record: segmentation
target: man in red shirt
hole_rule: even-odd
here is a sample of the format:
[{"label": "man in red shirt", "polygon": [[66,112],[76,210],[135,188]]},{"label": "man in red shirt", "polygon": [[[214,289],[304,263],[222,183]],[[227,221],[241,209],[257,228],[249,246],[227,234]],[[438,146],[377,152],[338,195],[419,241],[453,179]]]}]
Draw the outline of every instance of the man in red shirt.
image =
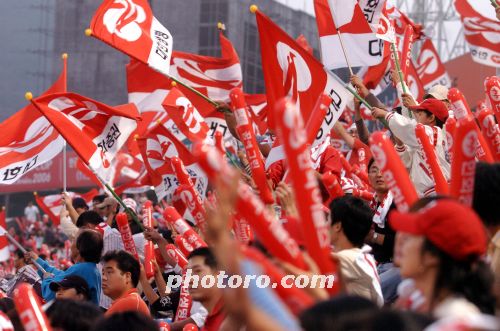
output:
[{"label": "man in red shirt", "polygon": [[208,277],[212,276],[217,280],[218,271],[217,263],[215,257],[210,249],[206,247],[193,250],[189,256],[187,268],[191,270],[193,276],[198,276],[200,281],[196,286],[192,280],[189,285],[189,292],[193,301],[198,301],[207,309],[208,313],[204,326],[200,331],[215,331],[219,330],[226,316],[223,307],[222,290],[217,287],[217,281],[211,287],[205,287],[201,286],[203,277],[208,276]]},{"label": "man in red shirt", "polygon": [[136,288],[139,281],[140,273],[140,266],[138,261],[130,254],[121,250],[119,251],[111,251],[105,254],[101,259],[104,264],[102,271],[102,292],[113,300],[112,304],[105,314],[107,316],[119,312],[132,311],[136,311],[150,317],[150,312],[147,306],[138,293]]}]

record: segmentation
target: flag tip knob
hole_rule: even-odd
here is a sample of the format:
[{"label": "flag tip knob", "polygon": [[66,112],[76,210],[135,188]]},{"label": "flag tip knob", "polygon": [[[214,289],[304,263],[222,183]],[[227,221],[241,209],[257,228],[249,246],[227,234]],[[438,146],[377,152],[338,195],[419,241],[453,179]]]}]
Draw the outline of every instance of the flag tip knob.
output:
[{"label": "flag tip knob", "polygon": [[85,29],[85,35],[89,37],[92,35],[92,30],[90,28],[86,28],[88,29]]},{"label": "flag tip knob", "polygon": [[67,59],[68,58],[68,54],[66,53],[64,53],[61,55],[62,59]]},{"label": "flag tip knob", "polygon": [[218,22],[217,24],[217,28],[220,30],[224,31],[225,30],[225,26],[222,22]]},{"label": "flag tip knob", "polygon": [[35,191],[32,193],[36,196],[38,193]]},{"label": "flag tip knob", "polygon": [[172,81],[171,84],[172,87],[176,87],[177,85],[178,84],[174,81]]},{"label": "flag tip knob", "polygon": [[162,121],[158,119],[157,121],[156,119],[156,123],[159,125],[163,123],[160,122]]},{"label": "flag tip knob", "polygon": [[26,92],[25,95],[25,99],[29,101],[32,100],[33,96],[31,92]]},{"label": "flag tip knob", "polygon": [[134,140],[137,140],[139,138],[139,134],[135,134],[134,136]]},{"label": "flag tip knob", "polygon": [[256,13],[258,9],[258,6],[254,4],[252,4],[249,9],[251,13]]}]

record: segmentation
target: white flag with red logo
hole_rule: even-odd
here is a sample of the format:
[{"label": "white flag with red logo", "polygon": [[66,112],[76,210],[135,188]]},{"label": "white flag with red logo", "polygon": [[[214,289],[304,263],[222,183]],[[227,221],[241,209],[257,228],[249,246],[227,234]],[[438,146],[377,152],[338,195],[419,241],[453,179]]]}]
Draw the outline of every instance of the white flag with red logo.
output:
[{"label": "white flag with red logo", "polygon": [[137,109],[133,104],[112,107],[74,93],[59,93],[37,98],[31,101],[66,140],[85,163],[100,176],[110,171],[111,163],[117,153],[137,126],[136,119],[140,119]]},{"label": "white flag with red logo", "polygon": [[97,10],[94,15],[90,24],[90,28],[93,36],[132,57],[148,65],[158,71],[168,75],[172,55],[173,45],[172,37],[169,31],[155,18],[147,0],[105,0]]},{"label": "white flag with red logo", "polygon": [[338,33],[337,28],[341,31],[341,35],[350,65],[354,67],[361,66],[370,66],[379,64],[382,60],[383,56],[383,42],[376,37],[367,21],[356,0],[314,0],[314,6],[321,46],[322,60],[326,68],[333,69],[347,67]]},{"label": "white flag with red logo", "polygon": [[461,19],[463,25],[465,37],[470,49],[472,58],[476,62],[489,66],[500,68],[500,23],[494,16],[495,12],[492,8],[489,12],[483,12],[478,5],[477,1],[467,0],[454,1],[455,7]]},{"label": "white flag with red logo", "polygon": [[[61,201],[61,194],[57,194],[44,196],[40,196],[37,194],[35,194],[35,198],[36,202],[40,208],[44,213],[48,215],[52,222],[56,225],[60,225],[60,213],[63,207]],[[99,194],[98,189],[93,189],[87,193],[83,193],[67,192],[67,193],[72,200],[78,197],[83,199],[90,207],[93,197]]]},{"label": "white flag with red logo", "polygon": [[144,137],[137,139],[137,143],[152,184],[155,188],[156,195],[160,201],[165,197],[171,199],[179,184],[175,175],[175,172],[171,164],[170,159],[175,156],[180,158],[183,162],[190,176],[198,180],[196,187],[201,196],[205,196],[206,187],[208,182],[204,173],[198,166],[195,159],[184,144],[177,139],[170,131],[161,124],[158,124],[147,132]]},{"label": "white flag with red logo", "polygon": [[[0,184],[11,184],[15,182],[25,174],[36,167],[43,164],[58,155],[62,150],[64,144],[64,140],[59,133],[43,115],[39,113],[31,103],[0,124]],[[63,71],[55,83],[46,91],[42,95],[62,92],[66,92],[66,60],[64,60]]]},{"label": "white flag with red logo", "polygon": [[219,33],[221,49],[222,58],[213,57],[174,51],[172,57],[171,72],[171,76],[194,88],[213,100],[229,101],[229,92],[236,87],[242,87],[242,72],[239,57],[231,42],[225,37],[222,32]]},{"label": "white flag with red logo", "polygon": [[[2,262],[6,261],[10,259],[10,253],[9,244],[8,240],[5,235],[0,235],[0,262]],[[7,229],[6,220],[6,212],[4,208],[0,208],[0,225],[3,229]]]},{"label": "white flag with red logo", "polygon": [[273,128],[273,114],[276,102],[286,96],[290,96],[297,104],[301,112],[304,122],[307,123],[320,95],[325,93],[333,99],[315,141],[314,145],[320,144],[324,140],[343,111],[348,101],[352,99],[352,95],[336,80],[335,76],[324,69],[323,65],[319,62],[266,16],[257,11],[256,16],[260,39],[262,64],[264,73],[268,107],[271,112],[268,116],[268,125]]},{"label": "white flag with red logo", "polygon": [[428,89],[433,86],[438,84],[446,86],[451,88],[451,80],[433,44],[431,39],[426,39],[421,46],[420,53],[417,60],[417,72],[419,77],[422,82],[424,89]]},{"label": "white flag with red logo", "polygon": [[173,120],[179,130],[192,142],[203,142],[207,136],[209,128],[204,119],[186,96],[178,89],[173,87],[167,95],[162,104],[169,117]]}]

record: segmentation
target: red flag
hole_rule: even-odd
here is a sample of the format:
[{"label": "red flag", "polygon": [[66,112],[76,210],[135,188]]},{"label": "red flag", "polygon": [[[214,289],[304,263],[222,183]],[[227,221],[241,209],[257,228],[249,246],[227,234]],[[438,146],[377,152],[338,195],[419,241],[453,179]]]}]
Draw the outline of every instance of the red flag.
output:
[{"label": "red flag", "polygon": [[59,93],[33,99],[32,102],[66,140],[85,163],[99,174],[104,174],[110,168],[110,163],[132,132],[136,127],[136,119],[140,119],[137,109],[132,103],[114,108],[74,93]]},{"label": "red flag", "polygon": [[95,37],[130,56],[148,65],[158,71],[168,75],[173,46],[173,41],[170,32],[155,18],[147,0],[125,0],[121,1],[111,0],[105,0],[97,10],[94,15],[90,24],[90,33]]},{"label": "red flag", "polygon": [[[30,104],[22,109],[0,124],[0,161],[0,184],[11,184],[18,180],[23,175],[36,167],[52,159],[62,150],[63,146],[64,140],[47,119],[43,115],[38,112],[34,106]],[[59,77],[49,89],[42,94],[42,96],[54,93],[66,92],[66,58],[63,56],[63,70]]]},{"label": "red flag", "polygon": [[239,57],[231,42],[223,34],[221,30],[219,34],[222,57],[220,58],[199,55],[175,51],[172,56],[171,75],[186,84],[196,89],[213,100],[221,100],[225,101],[229,100],[229,93],[232,88],[239,87],[241,88],[243,79]]},{"label": "red flag", "polygon": [[467,0],[455,0],[454,4],[457,11],[460,16],[463,25],[465,38],[471,51],[472,59],[476,62],[489,66],[500,68],[500,50],[498,46],[500,43],[500,24],[497,19],[483,16],[475,7],[477,1]]},{"label": "red flag", "polygon": [[351,66],[370,66],[379,64],[383,58],[383,42],[377,38],[373,32],[356,0],[314,0],[314,7],[320,40],[322,56],[322,61],[327,69],[333,69],[347,67],[340,41],[336,27],[340,29],[344,46]]},{"label": "red flag", "polygon": [[[8,239],[4,235],[0,236],[0,262],[4,262],[9,260],[10,258],[10,252]],[[2,207],[0,210],[0,225],[3,229],[7,230],[6,219],[6,213],[5,208]]]},{"label": "red flag", "polygon": [[433,86],[437,84],[443,85],[451,88],[451,80],[435,48],[431,39],[426,39],[423,43],[421,47],[417,62],[417,71],[418,75],[422,82],[424,89],[428,89]]},{"label": "red flag", "polygon": [[409,70],[410,64],[412,60],[411,53],[413,45],[414,39],[414,35],[413,28],[409,25],[405,28],[404,35],[402,49],[400,56],[400,62],[401,68],[403,75],[403,80],[406,81],[407,79],[407,74]]},{"label": "red flag", "polygon": [[[35,198],[36,202],[40,208],[44,213],[48,215],[52,222],[57,226],[60,222],[60,213],[62,209],[61,198],[61,194],[57,194],[44,196],[41,196],[35,193]],[[78,197],[83,198],[88,205],[90,205],[93,197],[99,193],[97,189],[93,189],[88,192],[83,194],[72,192],[67,192],[71,199]]]},{"label": "red flag", "polygon": [[164,100],[162,104],[163,107],[179,129],[192,143],[205,141],[209,128],[204,119],[190,101],[184,96],[180,90],[174,87],[170,91]]},{"label": "red flag", "polygon": [[[322,93],[330,95],[333,100],[322,126],[323,135],[318,135],[317,142],[322,142],[344,110],[346,103],[353,98],[342,84],[336,80],[334,75],[326,72],[320,63],[266,16],[257,10],[256,17],[260,40],[262,64],[266,87],[267,101],[271,110],[275,109],[276,102],[282,98],[289,95],[297,104],[301,112],[304,122],[307,122],[317,100]],[[273,128],[273,116],[268,116],[268,125]]]},{"label": "red flag", "polygon": [[168,195],[172,197],[179,184],[170,161],[171,157],[179,157],[183,162],[190,176],[200,180],[196,183],[196,188],[200,196],[204,196],[207,182],[204,174],[197,165],[196,161],[184,144],[183,144],[167,129],[162,124],[157,124],[154,128],[147,132],[144,137],[137,139],[137,143],[139,147],[142,158],[151,180],[151,184],[155,187],[155,191],[159,200]]}]

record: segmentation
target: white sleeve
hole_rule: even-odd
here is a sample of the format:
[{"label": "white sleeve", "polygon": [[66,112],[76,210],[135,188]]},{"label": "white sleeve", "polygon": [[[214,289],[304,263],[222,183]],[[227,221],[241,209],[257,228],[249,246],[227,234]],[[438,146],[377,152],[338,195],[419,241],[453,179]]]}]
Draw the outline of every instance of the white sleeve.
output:
[{"label": "white sleeve", "polygon": [[74,238],[79,229],[78,229],[69,216],[64,216],[66,217],[61,216],[60,219],[60,224],[59,226],[62,232],[66,235],[71,238]]},{"label": "white sleeve", "polygon": [[205,308],[201,303],[197,301],[193,301],[192,306],[190,312],[190,316],[199,328],[202,328],[208,315],[208,311]]},{"label": "white sleeve", "polygon": [[138,233],[133,235],[133,239],[136,247],[136,250],[138,254],[140,259],[143,260],[144,258],[144,249],[145,239],[143,233]]},{"label": "white sleeve", "polygon": [[412,148],[419,148],[415,133],[416,121],[403,116],[394,112],[390,112],[386,115],[385,119],[387,122],[392,133],[406,145]]},{"label": "white sleeve", "polygon": [[[402,114],[403,116],[408,118],[412,118],[411,111],[403,105],[403,104],[402,98],[403,90],[401,82],[399,82],[396,87],[398,98],[400,102],[402,110]],[[405,84],[406,93],[410,95],[415,99],[406,83]]]}]

